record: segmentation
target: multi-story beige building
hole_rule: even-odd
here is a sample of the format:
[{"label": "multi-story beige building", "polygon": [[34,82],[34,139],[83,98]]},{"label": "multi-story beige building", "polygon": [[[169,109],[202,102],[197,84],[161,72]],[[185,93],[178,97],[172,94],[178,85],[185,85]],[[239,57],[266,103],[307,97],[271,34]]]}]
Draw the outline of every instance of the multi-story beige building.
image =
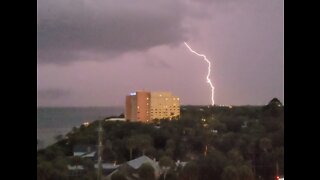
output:
[{"label": "multi-story beige building", "polygon": [[180,116],[180,101],[179,97],[173,95],[169,92],[152,92],[142,91],[138,91],[134,93],[130,93],[130,95],[126,96],[125,118],[132,121],[138,121],[147,122],[151,120],[158,119],[172,119],[176,118]]},{"label": "multi-story beige building", "polygon": [[151,92],[151,97],[150,116],[151,120],[154,119],[162,119],[167,118],[171,119],[179,116],[180,114],[180,101],[179,97],[175,96],[174,96],[169,92]]}]

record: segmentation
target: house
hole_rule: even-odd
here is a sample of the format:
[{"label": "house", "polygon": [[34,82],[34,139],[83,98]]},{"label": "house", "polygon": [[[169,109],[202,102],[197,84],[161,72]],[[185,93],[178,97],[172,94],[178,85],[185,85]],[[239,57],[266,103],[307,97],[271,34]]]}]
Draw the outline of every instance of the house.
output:
[{"label": "house", "polygon": [[[103,163],[102,166],[103,173],[101,174],[106,175],[107,175],[111,173],[117,169],[120,165],[118,165],[114,163]],[[98,164],[96,164],[94,165],[95,169],[98,169]]]},{"label": "house", "polygon": [[[87,173],[89,171],[82,165],[67,165],[67,167],[69,174],[70,177],[78,177],[83,175]],[[119,165],[117,165],[114,163],[103,163],[102,166],[103,175],[107,175],[111,173],[119,167]],[[97,169],[98,169],[98,164],[94,164],[94,168]]]},{"label": "house", "polygon": [[98,159],[97,158],[97,146],[95,145],[75,145],[73,148],[73,156],[78,156],[84,158],[88,158],[94,160]]},{"label": "house", "polygon": [[138,171],[142,164],[147,163],[151,165],[154,168],[156,180],[157,179],[160,177],[161,170],[157,162],[144,155],[137,158],[122,164],[116,170],[109,174],[106,178],[106,180],[111,180],[111,177],[114,173],[118,172],[122,172],[128,176],[128,179],[136,179],[139,175],[138,176]]}]

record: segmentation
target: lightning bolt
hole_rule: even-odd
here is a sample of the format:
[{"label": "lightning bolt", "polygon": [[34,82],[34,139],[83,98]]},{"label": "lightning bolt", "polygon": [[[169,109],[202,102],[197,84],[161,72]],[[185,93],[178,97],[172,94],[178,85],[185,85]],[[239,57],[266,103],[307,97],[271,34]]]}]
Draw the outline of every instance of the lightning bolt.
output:
[{"label": "lightning bolt", "polygon": [[203,57],[203,58],[208,64],[208,73],[206,79],[207,79],[207,83],[210,85],[211,89],[211,104],[213,107],[214,103],[214,87],[210,79],[211,69],[211,63],[206,57],[204,54],[200,54],[198,53],[193,50],[192,49],[185,41],[184,43],[189,50],[191,52],[201,57]]}]

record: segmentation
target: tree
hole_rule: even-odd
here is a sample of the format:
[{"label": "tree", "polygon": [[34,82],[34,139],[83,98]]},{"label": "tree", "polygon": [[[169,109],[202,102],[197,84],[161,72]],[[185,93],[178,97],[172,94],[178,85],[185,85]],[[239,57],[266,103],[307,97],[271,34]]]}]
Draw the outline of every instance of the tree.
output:
[{"label": "tree", "polygon": [[107,139],[105,142],[105,148],[107,148],[111,150],[112,150],[112,143],[110,139]]},{"label": "tree", "polygon": [[254,175],[252,170],[249,166],[245,165],[241,165],[238,169],[239,176],[239,180],[254,180]]},{"label": "tree", "polygon": [[52,163],[53,163],[54,173],[54,179],[67,179],[68,173],[67,164],[68,164],[65,158],[63,157],[59,157],[55,159]]},{"label": "tree", "polygon": [[268,138],[262,138],[261,140],[260,138],[259,145],[260,149],[261,149],[265,152],[266,152],[270,149],[272,148],[272,141]]},{"label": "tree", "polygon": [[263,113],[266,115],[270,115],[274,117],[279,116],[281,114],[283,107],[282,103],[276,98],[274,98],[267,104],[269,105],[264,106],[263,109]]},{"label": "tree", "polygon": [[138,148],[141,150],[143,155],[145,155],[145,151],[152,145],[152,139],[150,135],[144,134],[140,134],[135,137],[137,141]]},{"label": "tree", "polygon": [[233,149],[229,151],[227,155],[230,161],[235,165],[242,164],[244,159],[240,151],[236,149]]},{"label": "tree", "polygon": [[112,173],[111,180],[127,180],[127,179],[124,174],[118,171],[119,172],[117,172],[113,174]]},{"label": "tree", "polygon": [[172,157],[175,149],[175,141],[172,139],[168,139],[166,142],[166,154],[170,156],[171,157]]},{"label": "tree", "polygon": [[124,113],[122,113],[117,117],[121,118],[125,118]]},{"label": "tree", "polygon": [[53,168],[51,163],[47,161],[42,161],[37,163],[37,179],[40,180],[48,180],[52,174],[52,172],[54,168]]},{"label": "tree", "polygon": [[[178,176],[177,175],[174,171],[171,170],[167,172],[166,176],[166,180],[178,180]],[[161,176],[160,179],[162,179]]]},{"label": "tree", "polygon": [[139,177],[143,180],[155,180],[155,171],[153,167],[148,163],[143,163],[145,164],[142,164],[138,170],[139,174]]},{"label": "tree", "polygon": [[225,166],[227,162],[227,158],[225,157],[223,153],[217,150],[216,150],[209,152],[207,156],[205,157],[201,157],[197,162],[197,164],[199,168],[199,178],[197,179],[206,180],[211,180],[214,176],[215,180],[219,180],[221,179],[221,175]]},{"label": "tree", "polygon": [[220,133],[224,132],[228,129],[227,128],[226,124],[221,122],[217,119],[212,119],[214,120],[210,120],[209,123],[209,128],[213,130],[213,129],[218,131]]},{"label": "tree", "polygon": [[175,165],[173,163],[173,161],[170,157],[166,156],[164,156],[160,158],[159,163],[159,164],[161,168],[164,173],[164,180],[166,179],[166,175],[168,171],[171,167],[171,166]]},{"label": "tree", "polygon": [[229,166],[225,167],[221,176],[221,179],[224,180],[239,180],[239,175],[237,170],[236,167],[232,166]]},{"label": "tree", "polygon": [[279,99],[275,98],[273,98],[268,104],[268,106],[278,106],[278,107],[282,106],[282,104]]},{"label": "tree", "polygon": [[180,178],[184,180],[198,180],[198,166],[193,162],[189,162],[182,170],[182,172],[180,174]]},{"label": "tree", "polygon": [[273,150],[272,154],[274,161],[277,165],[278,167],[276,168],[278,172],[276,173],[280,174],[283,174],[284,172],[283,173],[284,168],[283,170],[284,166],[284,147],[282,146],[280,147],[278,147]]},{"label": "tree", "polygon": [[41,158],[37,158],[37,179],[40,180],[51,180],[60,179],[62,180],[67,179],[67,174],[68,172],[67,167],[67,163],[64,158],[59,157],[50,161],[46,161],[45,159],[40,157]]},{"label": "tree", "polygon": [[72,129],[72,133],[77,133],[78,132],[78,128],[77,127],[73,127]]},{"label": "tree", "polygon": [[137,142],[138,144],[137,138],[134,137],[136,136],[133,136],[126,139],[126,148],[129,150],[130,154],[130,161],[132,158],[132,153],[133,149],[137,147]]},{"label": "tree", "polygon": [[56,134],[55,139],[56,141],[60,141],[65,137],[61,134],[57,135]]},{"label": "tree", "polygon": [[91,171],[95,171],[94,164],[93,160],[89,159],[82,159],[81,165],[82,164],[83,165],[85,169]]}]

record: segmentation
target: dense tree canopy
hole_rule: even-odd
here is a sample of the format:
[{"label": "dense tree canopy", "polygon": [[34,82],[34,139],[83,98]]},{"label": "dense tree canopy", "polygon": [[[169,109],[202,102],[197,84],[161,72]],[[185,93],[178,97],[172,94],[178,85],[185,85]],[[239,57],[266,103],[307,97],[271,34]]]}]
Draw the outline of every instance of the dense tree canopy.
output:
[{"label": "dense tree canopy", "polygon": [[147,163],[145,163],[141,165],[139,169],[139,176],[141,179],[142,180],[154,180],[155,178],[155,171],[153,167],[149,164]]},{"label": "dense tree canopy", "polygon": [[[158,160],[164,157],[173,161],[185,161],[189,162],[185,167],[178,170],[171,169],[167,174],[167,178],[185,179],[190,180],[223,179],[250,180],[259,177],[266,180],[274,178],[277,167],[279,174],[283,174],[284,142],[284,127],[283,112],[284,106],[276,99],[272,99],[267,106],[235,106],[229,107],[209,106],[181,106],[181,117],[177,120],[160,120],[150,123],[128,122],[115,122],[107,121],[102,123],[104,135],[103,140],[104,144],[103,159],[106,162],[114,162],[121,163],[140,156],[144,154],[150,157]],[[89,144],[93,145],[97,144],[98,134],[96,130],[98,126],[98,122],[94,122],[87,126],[82,126],[75,128],[63,138],[59,136],[59,141],[53,145],[43,150],[38,150],[38,179],[48,179],[57,175],[55,172],[59,169],[61,176],[59,179],[63,179],[67,174],[66,165],[75,161],[66,157],[72,155],[73,146],[79,144]],[[85,164],[85,162],[80,162],[80,164]]]}]

